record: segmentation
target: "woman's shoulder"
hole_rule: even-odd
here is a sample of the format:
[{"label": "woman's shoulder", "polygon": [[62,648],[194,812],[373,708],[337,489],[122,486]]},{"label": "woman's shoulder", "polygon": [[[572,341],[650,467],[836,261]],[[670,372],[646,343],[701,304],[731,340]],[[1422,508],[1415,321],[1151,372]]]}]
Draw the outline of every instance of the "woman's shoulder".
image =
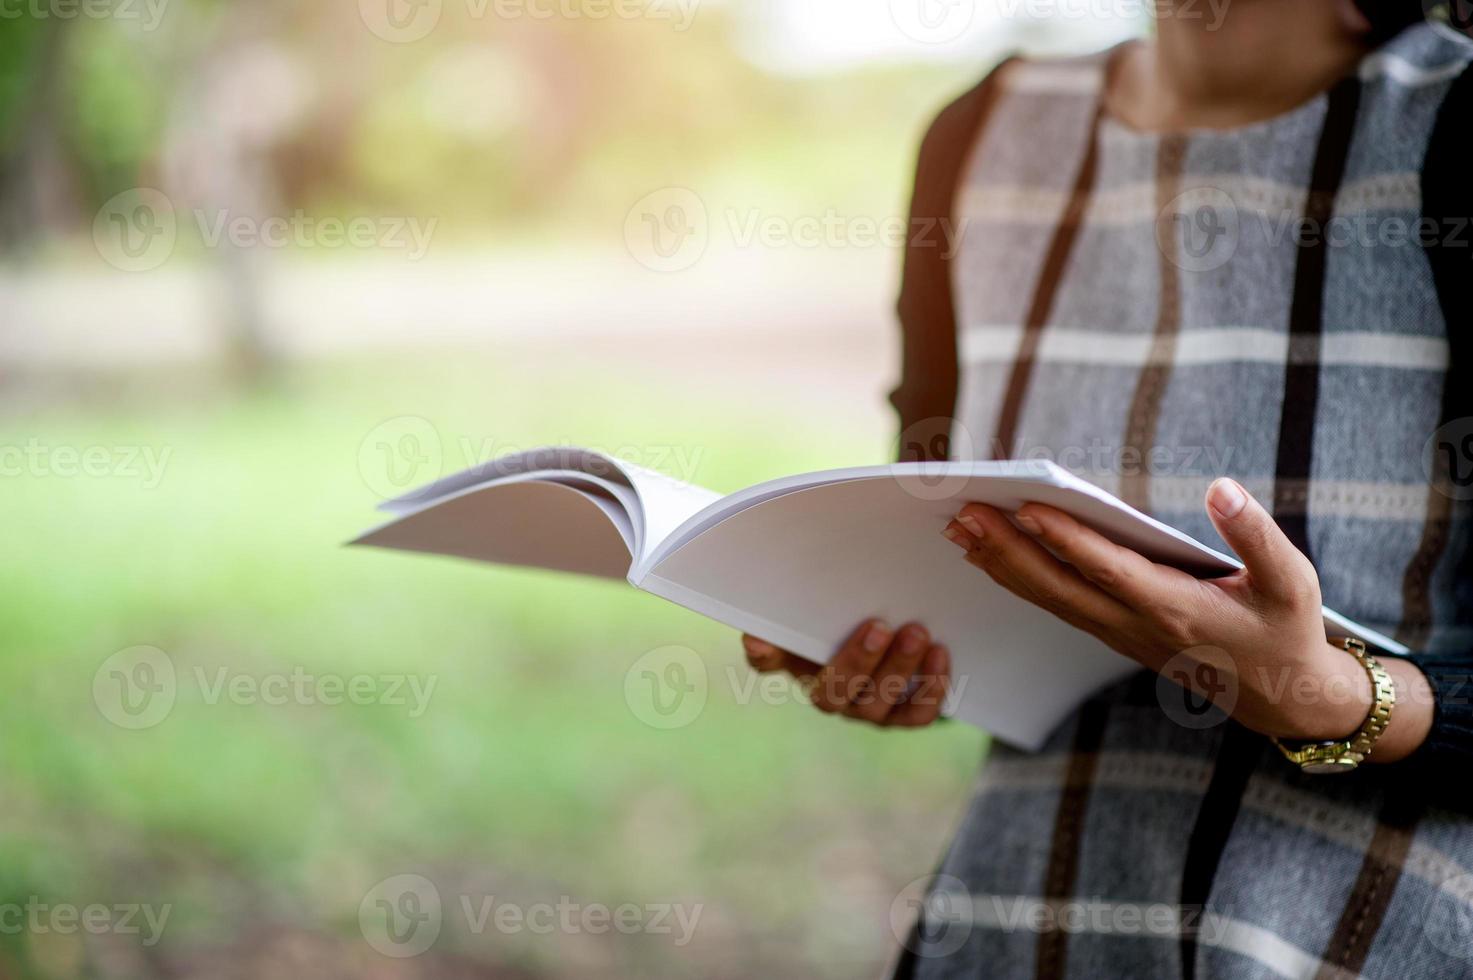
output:
[{"label": "woman's shoulder", "polygon": [[1473,41],[1443,25],[1424,21],[1409,27],[1370,54],[1361,62],[1359,73],[1366,98],[1389,107],[1408,108],[1440,104],[1457,86],[1473,62]]},{"label": "woman's shoulder", "polygon": [[1421,21],[1407,28],[1368,55],[1362,63],[1362,77],[1386,77],[1397,84],[1410,85],[1426,81],[1427,74],[1456,73],[1473,61],[1473,39],[1441,24],[1430,21]]},{"label": "woman's shoulder", "polygon": [[953,99],[937,117],[937,122],[966,112],[969,107],[984,99],[995,98],[1004,92],[1082,96],[1091,100],[1096,96],[1104,80],[1106,67],[1115,48],[1110,48],[1079,55],[1048,57],[1037,57],[1014,54],[1004,57],[972,86]]},{"label": "woman's shoulder", "polygon": [[[1348,166],[1347,180],[1364,189],[1373,185],[1394,198],[1414,199],[1419,194],[1425,197],[1427,169],[1447,161],[1450,144],[1464,142],[1469,113],[1473,111],[1473,43],[1428,22],[1417,22],[1362,59],[1358,69],[1358,107],[1356,114],[1356,150]],[[1461,169],[1464,153],[1453,150]]]},{"label": "woman's shoulder", "polygon": [[1000,102],[1018,95],[1040,103],[1029,110],[1057,117],[1072,106],[1086,112],[1096,103],[1113,48],[1075,56],[1055,57],[1007,56],[986,72],[977,82],[947,103],[928,125],[921,149],[922,166],[928,160],[951,159],[963,153],[975,138],[984,121]]}]

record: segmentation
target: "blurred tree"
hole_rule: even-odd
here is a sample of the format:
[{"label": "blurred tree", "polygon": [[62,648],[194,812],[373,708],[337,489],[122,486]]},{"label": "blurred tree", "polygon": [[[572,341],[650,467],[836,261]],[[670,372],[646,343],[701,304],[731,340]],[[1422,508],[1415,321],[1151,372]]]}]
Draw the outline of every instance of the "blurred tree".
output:
[{"label": "blurred tree", "polygon": [[[279,38],[279,17],[285,13],[283,3],[231,4],[203,30],[196,32],[185,72],[191,83],[176,90],[160,152],[163,180],[179,214],[192,216],[220,232],[242,218],[259,230],[270,217],[281,213],[289,202],[283,200],[276,153],[300,128],[311,83],[310,75],[288,43]],[[270,273],[271,257],[258,235],[243,241],[226,232],[206,248],[225,285],[219,320],[224,326],[229,367],[237,378],[252,384],[266,379],[276,359],[265,304],[265,282]]]},{"label": "blurred tree", "polygon": [[72,160],[65,149],[62,122],[64,116],[66,47],[73,23],[62,19],[20,17],[0,20],[0,248],[11,250],[33,245],[47,232],[57,232],[75,223],[76,214]]}]

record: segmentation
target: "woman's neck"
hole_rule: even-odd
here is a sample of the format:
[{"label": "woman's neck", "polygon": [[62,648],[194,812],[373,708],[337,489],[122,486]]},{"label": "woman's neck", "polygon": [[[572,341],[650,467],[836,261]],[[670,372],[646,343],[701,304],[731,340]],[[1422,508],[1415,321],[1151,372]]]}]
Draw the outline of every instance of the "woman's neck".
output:
[{"label": "woman's neck", "polygon": [[1107,97],[1110,112],[1136,128],[1163,131],[1198,127],[1221,128],[1243,125],[1286,112],[1328,88],[1351,71],[1368,50],[1362,33],[1339,0],[1236,0],[1216,18],[1199,2],[1159,3],[1155,39],[1123,51]]}]

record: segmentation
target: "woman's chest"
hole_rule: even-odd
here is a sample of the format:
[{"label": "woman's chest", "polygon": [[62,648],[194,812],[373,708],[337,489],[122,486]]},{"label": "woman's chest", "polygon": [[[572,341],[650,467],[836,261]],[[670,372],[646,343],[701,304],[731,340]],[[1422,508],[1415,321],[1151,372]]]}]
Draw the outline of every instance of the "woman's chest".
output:
[{"label": "woman's chest", "polygon": [[979,161],[959,207],[964,233],[952,270],[957,313],[960,386],[953,451],[983,457],[1047,457],[1210,544],[1218,541],[1200,501],[1214,477],[1232,475],[1266,503],[1321,569],[1328,602],[1394,632],[1407,618],[1456,619],[1455,571],[1465,563],[1468,536],[1466,507],[1432,481],[1440,441],[1447,442],[1444,396],[1451,370],[1447,331],[1418,229],[1421,216],[1416,174],[1388,164],[1341,159],[1331,193],[1314,186],[1324,170],[1323,109],[1287,126],[1275,143],[1152,139],[1107,128],[1047,169],[1008,171],[1009,160]]}]

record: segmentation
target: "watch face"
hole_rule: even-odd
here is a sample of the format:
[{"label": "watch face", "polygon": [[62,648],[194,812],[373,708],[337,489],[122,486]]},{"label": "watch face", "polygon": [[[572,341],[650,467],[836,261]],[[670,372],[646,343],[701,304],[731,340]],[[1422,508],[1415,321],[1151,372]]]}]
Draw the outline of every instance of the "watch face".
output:
[{"label": "watch face", "polygon": [[1349,772],[1357,768],[1358,763],[1354,759],[1344,758],[1340,759],[1317,761],[1304,764],[1301,769],[1306,773],[1318,775]]}]

